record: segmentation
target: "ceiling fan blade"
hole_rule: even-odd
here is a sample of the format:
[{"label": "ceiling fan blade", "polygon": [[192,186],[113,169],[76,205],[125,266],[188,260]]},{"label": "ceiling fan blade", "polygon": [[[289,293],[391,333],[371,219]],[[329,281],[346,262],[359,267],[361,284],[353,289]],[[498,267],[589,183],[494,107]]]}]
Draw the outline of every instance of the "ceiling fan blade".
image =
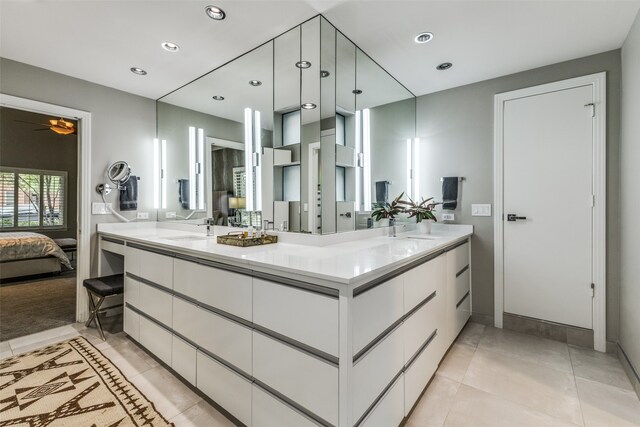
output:
[{"label": "ceiling fan blade", "polygon": [[32,124],[42,126],[50,126],[49,124],[39,123],[26,121],[20,120],[15,120],[13,121],[18,122]]}]

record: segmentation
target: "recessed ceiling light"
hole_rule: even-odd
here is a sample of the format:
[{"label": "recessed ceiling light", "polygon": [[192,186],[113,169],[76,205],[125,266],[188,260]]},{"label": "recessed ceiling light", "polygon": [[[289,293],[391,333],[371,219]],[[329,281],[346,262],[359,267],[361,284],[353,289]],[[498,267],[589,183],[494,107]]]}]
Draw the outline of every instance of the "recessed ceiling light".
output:
[{"label": "recessed ceiling light", "polygon": [[205,10],[206,14],[212,19],[217,20],[221,20],[225,19],[226,15],[224,11],[218,7],[210,5],[205,8]]},{"label": "recessed ceiling light", "polygon": [[438,70],[446,70],[450,69],[453,65],[453,64],[449,62],[439,64],[436,68]]},{"label": "recessed ceiling light", "polygon": [[308,61],[300,61],[295,64],[297,68],[305,69],[310,68],[312,64]]},{"label": "recessed ceiling light", "polygon": [[432,33],[428,32],[424,32],[419,34],[414,39],[416,43],[420,43],[421,44],[426,43],[432,40],[434,36],[433,35]]},{"label": "recessed ceiling light", "polygon": [[301,108],[304,109],[308,110],[315,109],[317,107],[316,104],[312,103],[305,103],[301,105]]},{"label": "recessed ceiling light", "polygon": [[212,99],[216,100],[217,101],[221,101],[225,99],[224,96],[220,96],[216,95],[211,97],[213,98]]},{"label": "recessed ceiling light", "polygon": [[252,86],[256,87],[262,85],[262,82],[258,80],[251,80],[250,79],[249,84]]},{"label": "recessed ceiling light", "polygon": [[358,89],[354,89],[352,92],[352,93],[357,95],[362,94],[362,90]]},{"label": "recessed ceiling light", "polygon": [[130,71],[134,73],[134,74],[141,75],[147,75],[147,72],[143,69],[137,67],[134,67],[130,68]]},{"label": "recessed ceiling light", "polygon": [[176,52],[180,49],[178,45],[174,43],[166,41],[161,44],[162,48],[170,52]]},{"label": "recessed ceiling light", "polygon": [[326,70],[321,70],[320,74],[321,78],[325,78],[329,76],[330,76],[330,72]]}]

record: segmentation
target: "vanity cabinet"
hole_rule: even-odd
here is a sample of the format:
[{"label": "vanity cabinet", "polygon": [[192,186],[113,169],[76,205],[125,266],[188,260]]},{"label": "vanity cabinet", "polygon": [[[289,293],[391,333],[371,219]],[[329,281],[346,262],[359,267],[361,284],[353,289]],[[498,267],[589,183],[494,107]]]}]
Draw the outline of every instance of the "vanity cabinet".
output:
[{"label": "vanity cabinet", "polygon": [[124,331],[176,373],[203,392],[246,426],[333,426],[346,427],[399,425],[410,412],[436,370],[442,357],[470,316],[471,306],[470,286],[471,270],[469,241],[465,240],[413,261],[405,266],[364,284],[332,287],[251,271],[181,254],[125,243]]}]

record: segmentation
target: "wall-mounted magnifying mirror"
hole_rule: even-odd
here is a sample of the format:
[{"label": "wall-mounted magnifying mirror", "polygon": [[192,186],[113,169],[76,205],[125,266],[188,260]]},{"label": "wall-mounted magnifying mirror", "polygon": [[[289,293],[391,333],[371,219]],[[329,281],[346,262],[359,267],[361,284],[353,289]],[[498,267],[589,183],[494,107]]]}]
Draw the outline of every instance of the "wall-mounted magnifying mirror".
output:
[{"label": "wall-mounted magnifying mirror", "polygon": [[[118,161],[108,166],[105,174],[109,181],[114,185],[116,189],[120,189],[122,185],[126,183],[130,179],[131,172],[130,168],[127,162],[123,161]],[[107,195],[111,192],[112,188],[108,183],[103,183],[105,184],[100,184],[96,187],[96,191],[101,194]]]}]

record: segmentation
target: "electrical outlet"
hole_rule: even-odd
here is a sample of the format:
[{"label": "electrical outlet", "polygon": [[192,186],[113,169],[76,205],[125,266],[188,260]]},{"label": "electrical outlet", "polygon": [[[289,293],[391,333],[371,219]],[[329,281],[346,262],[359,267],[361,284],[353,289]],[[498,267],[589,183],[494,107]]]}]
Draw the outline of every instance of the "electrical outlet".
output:
[{"label": "electrical outlet", "polygon": [[138,212],[136,218],[137,219],[149,219],[149,213],[147,212]]},{"label": "electrical outlet", "polygon": [[168,219],[175,219],[176,217],[176,212],[166,212],[165,214],[165,218]]},{"label": "electrical outlet", "polygon": [[106,215],[111,213],[112,205],[112,203],[108,203],[94,202],[92,204],[92,214],[95,215]]},{"label": "electrical outlet", "polygon": [[491,204],[472,204],[472,216],[483,216],[488,217],[492,216],[491,209]]},{"label": "electrical outlet", "polygon": [[455,219],[455,214],[453,213],[447,213],[443,212],[442,215],[442,220],[445,221],[454,221]]}]

